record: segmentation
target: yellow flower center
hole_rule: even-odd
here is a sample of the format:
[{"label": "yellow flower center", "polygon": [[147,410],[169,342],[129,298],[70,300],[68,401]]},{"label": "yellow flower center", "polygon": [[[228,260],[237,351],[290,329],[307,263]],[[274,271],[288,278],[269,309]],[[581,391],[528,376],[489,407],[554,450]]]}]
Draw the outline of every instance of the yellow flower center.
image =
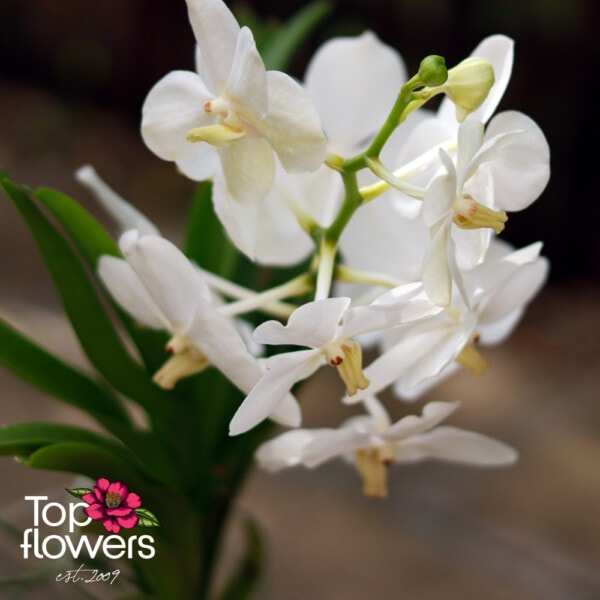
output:
[{"label": "yellow flower center", "polygon": [[335,366],[340,376],[345,383],[348,395],[352,396],[360,389],[362,390],[367,388],[370,382],[365,376],[362,369],[362,351],[360,345],[356,342],[352,340],[343,340],[330,343],[323,350],[326,358],[330,365]]},{"label": "yellow flower center", "polygon": [[200,372],[208,366],[209,362],[205,356],[183,336],[175,335],[168,343],[166,348],[169,353],[173,354],[155,374],[152,380],[158,385],[164,389],[173,389],[175,385],[180,379]]},{"label": "yellow flower center", "polygon": [[355,465],[363,481],[363,492],[366,496],[380,498],[385,498],[388,496],[387,481],[387,467],[393,463],[394,453],[394,447],[390,444],[386,444],[378,447],[368,448],[359,450],[355,452]]},{"label": "yellow flower center", "polygon": [[482,375],[487,369],[488,365],[486,360],[481,355],[475,347],[475,344],[479,341],[479,336],[476,334],[463,348],[456,358],[455,360],[470,371],[473,375]]},{"label": "yellow flower center", "polygon": [[246,128],[242,120],[232,108],[227,100],[219,97],[205,103],[204,108],[205,112],[218,117],[216,124],[191,129],[186,135],[186,139],[191,143],[205,142],[218,147],[225,146],[242,137],[246,134]]},{"label": "yellow flower center", "polygon": [[456,225],[464,229],[487,228],[492,228],[498,234],[503,230],[508,219],[506,212],[502,211],[495,211],[474,200],[470,195],[463,195],[457,197],[454,203],[453,210],[454,214],[453,221]]},{"label": "yellow flower center", "polygon": [[105,501],[106,505],[110,508],[117,508],[120,504],[122,500],[122,498],[118,493],[114,492],[108,492],[105,497]]}]

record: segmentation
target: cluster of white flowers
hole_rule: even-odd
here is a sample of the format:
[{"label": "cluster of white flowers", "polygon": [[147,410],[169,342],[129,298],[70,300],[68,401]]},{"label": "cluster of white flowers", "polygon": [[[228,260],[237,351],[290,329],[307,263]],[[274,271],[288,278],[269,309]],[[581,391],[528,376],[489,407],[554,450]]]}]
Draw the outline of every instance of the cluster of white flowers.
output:
[{"label": "cluster of white flowers", "polygon": [[[266,266],[294,265],[312,256],[309,271],[286,284],[259,292],[242,288],[194,265],[140,214],[108,188],[88,166],[78,176],[116,216],[125,231],[120,242],[124,259],[103,256],[98,273],[116,302],[146,326],[169,331],[169,358],[153,380],[169,389],[181,378],[213,365],[247,395],[230,423],[230,435],[242,434],[269,417],[293,429],[262,445],[257,454],[258,461],[271,470],[300,464],[311,467],[340,454],[353,459],[369,496],[386,496],[386,467],[393,463],[433,458],[483,466],[513,463],[517,452],[500,442],[472,432],[439,425],[458,404],[430,401],[419,416],[408,415],[393,424],[376,395],[390,386],[400,400],[413,400],[461,366],[477,374],[487,368],[478,346],[498,343],[512,331],[527,304],[544,283],[548,266],[539,242],[517,251],[497,238],[507,222],[507,211],[523,210],[541,194],[549,178],[549,150],[543,134],[529,116],[513,111],[493,115],[511,76],[513,41],[499,34],[485,39],[468,58],[449,71],[437,55],[424,59],[417,75],[408,79],[401,56],[371,33],[326,42],[310,62],[303,85],[281,72],[267,71],[248,28],[240,26],[221,0],[187,0],[190,21],[197,39],[196,72],[173,71],[153,86],[143,107],[142,136],[149,148],[193,180],[212,180],[214,209],[234,244],[253,261]],[[301,411],[290,389],[326,363],[335,367],[345,385],[345,403],[362,403],[366,415],[350,419],[338,429],[300,429]],[[241,315],[256,310],[285,321],[269,320],[257,327],[249,341]],[[257,358],[255,345],[299,345],[299,350]],[[363,369],[361,344],[378,345],[378,357]],[[445,95],[436,113],[422,106],[435,95]],[[311,293],[313,300],[297,306],[292,299]]]}]

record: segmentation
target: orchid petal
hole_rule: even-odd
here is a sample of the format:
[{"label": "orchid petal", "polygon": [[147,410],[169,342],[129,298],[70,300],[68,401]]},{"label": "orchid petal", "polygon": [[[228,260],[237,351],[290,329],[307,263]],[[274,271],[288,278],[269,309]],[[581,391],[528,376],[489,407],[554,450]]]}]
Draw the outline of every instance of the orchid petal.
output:
[{"label": "orchid petal", "polygon": [[105,255],[100,258],[98,266],[98,275],[113,298],[123,309],[144,325],[156,329],[170,329],[170,324],[158,307],[138,277],[132,266],[125,260]]},{"label": "orchid petal", "polygon": [[[144,141],[149,148],[162,159],[172,161],[189,158],[190,153],[206,152],[209,147],[213,154],[215,149],[204,144],[193,144],[186,139],[187,133],[194,128],[210,124],[213,119],[203,110],[204,103],[214,97],[206,88],[204,83],[197,74],[189,71],[173,71],[157,82],[147,95],[143,106],[141,131]],[[200,168],[199,173],[204,179],[213,173],[206,175]]]},{"label": "orchid petal", "polygon": [[218,95],[223,91],[234,60],[237,39],[240,28],[234,16],[222,0],[187,0],[189,19],[205,65],[209,70]]},{"label": "orchid petal", "polygon": [[[484,435],[448,426],[442,426],[431,431],[412,438],[406,441],[421,453],[422,458],[430,458],[478,466],[500,466],[512,464],[517,460],[518,454],[514,449],[504,443]],[[401,447],[399,447],[399,455],[401,458]]]},{"label": "orchid petal", "polygon": [[484,125],[479,121],[472,119],[468,119],[459,126],[457,147],[458,149],[456,170],[459,172],[464,171],[466,166],[476,154],[482,145],[484,136]]},{"label": "orchid petal", "polygon": [[255,457],[260,465],[262,467],[272,471],[277,471],[285,467],[292,467],[301,464],[303,449],[308,443],[314,439],[315,431],[306,429],[299,429],[286,432],[276,437],[261,445],[257,450]]},{"label": "orchid petal", "polygon": [[542,247],[542,242],[535,242],[523,248],[516,250],[507,243],[501,243],[496,239],[489,252],[486,261],[468,273],[466,283],[469,289],[469,295],[473,300],[474,305],[478,305],[481,301],[486,302],[489,297],[493,296],[497,289],[506,284],[522,266],[533,263],[539,258]]},{"label": "orchid petal", "polygon": [[198,298],[196,310],[187,332],[187,337],[208,359],[212,365],[219,369],[238,389],[248,394],[263,374],[256,358],[251,355],[240,335],[229,318],[223,315],[206,299]]},{"label": "orchid petal", "polygon": [[251,32],[247,27],[243,27],[239,33],[233,62],[227,83],[225,95],[239,107],[242,113],[249,113],[261,118],[266,115],[268,108],[267,75],[263,61],[258,52]]},{"label": "orchid petal", "polygon": [[483,323],[479,323],[477,330],[480,338],[479,343],[483,345],[495,345],[504,341],[512,332],[522,317],[525,311],[525,307],[518,307],[518,308],[500,318],[490,322]]},{"label": "orchid petal", "polygon": [[420,398],[453,374],[461,369],[461,365],[455,361],[451,361],[444,366],[434,375],[420,381],[414,382],[409,385],[405,378],[401,378],[396,382],[392,388],[394,395],[406,402],[412,402]]},{"label": "orchid petal", "polygon": [[115,220],[123,231],[130,229],[136,229],[143,235],[149,234],[154,235],[160,235],[158,228],[146,217],[132,205],[126,201],[107,185],[99,176],[95,169],[90,165],[84,165],[75,172],[75,176],[77,180],[91,191],[102,206]]},{"label": "orchid petal", "polygon": [[255,331],[253,337],[257,342],[265,344],[287,344],[320,348],[335,339],[339,324],[343,314],[350,304],[350,298],[340,297],[314,301],[303,305],[296,309],[290,316],[285,326],[276,321],[268,321],[261,324]]},{"label": "orchid petal", "polygon": [[388,329],[423,319],[436,314],[443,310],[440,306],[433,304],[427,295],[421,283],[417,282],[400,286],[389,291],[380,296],[368,306],[350,308],[345,313],[341,336],[349,338],[377,330]]},{"label": "orchid petal", "polygon": [[300,427],[302,420],[302,415],[300,405],[294,396],[291,393],[286,395],[283,399],[269,415],[269,419],[287,427]]},{"label": "orchid petal", "polygon": [[359,218],[351,219],[340,238],[340,251],[346,263],[358,269],[387,274],[398,278],[399,283],[413,281],[419,278],[419,270],[425,250],[429,244],[429,232],[421,220],[411,222],[401,217],[385,196],[361,207]]},{"label": "orchid petal", "polygon": [[427,294],[431,301],[440,306],[445,307],[450,306],[452,286],[452,277],[448,263],[448,245],[449,229],[448,225],[444,223],[438,229],[432,240],[430,245],[423,259],[421,274],[422,283]]},{"label": "orchid petal", "polygon": [[457,194],[457,176],[455,168],[450,158],[445,151],[440,149],[439,152],[440,159],[446,168],[447,173],[436,177],[431,183],[426,192],[423,202],[422,216],[425,224],[429,227],[436,225],[441,219],[446,217],[452,212],[452,208]]},{"label": "orchid petal", "polygon": [[[492,165],[493,169],[502,156],[511,154],[515,145],[524,134],[524,130],[513,130],[511,131],[503,131],[494,136],[486,135],[484,142],[467,165],[465,166],[458,179],[457,188],[462,189],[469,177],[471,177],[478,167],[487,163]],[[510,151],[504,150],[510,146]]]},{"label": "orchid petal", "polygon": [[[494,72],[495,81],[486,99],[479,108],[471,113],[468,118],[486,123],[494,112],[500,101],[505,91],[512,72],[514,45],[513,40],[503,35],[494,35],[486,38],[474,49],[470,56],[482,58],[491,62]],[[458,128],[455,115],[455,105],[445,96],[438,111],[438,116],[443,122]]]},{"label": "orchid petal", "polygon": [[437,425],[458,408],[459,402],[444,402],[436,401],[430,402],[424,406],[421,416],[412,415],[408,415],[389,427],[386,431],[381,434],[381,437],[390,441],[398,441],[431,429]]},{"label": "orchid petal", "polygon": [[306,89],[318,107],[328,139],[328,149],[343,156],[351,156],[363,149],[361,145],[373,138],[392,106],[401,87],[406,80],[406,70],[402,60],[396,51],[382,42],[371,32],[366,32],[355,38],[337,38],[322,45],[313,57],[307,69],[305,80]]},{"label": "orchid petal", "polygon": [[322,430],[315,435],[313,440],[304,447],[303,452],[303,458],[302,462],[309,467],[315,467],[336,456],[345,455],[372,445],[373,436],[371,434],[359,431],[351,427],[343,427],[336,430]]},{"label": "orchid petal", "polygon": [[268,362],[268,369],[237,410],[230,423],[230,435],[237,435],[245,432],[261,422],[270,415],[285,398],[292,386],[297,382],[311,375],[325,361],[321,351],[311,350],[304,350],[271,357]]},{"label": "orchid petal", "polygon": [[198,299],[211,296],[208,288],[194,267],[178,248],[164,238],[153,236],[143,236],[126,253],[126,257],[158,307],[171,324],[171,330],[175,333],[184,333],[189,326],[196,311]]},{"label": "orchid petal", "polygon": [[314,104],[302,86],[286,74],[270,70],[267,74],[268,83],[269,105],[268,114],[264,120],[251,120],[248,114],[247,119],[266,139],[276,153],[284,169],[291,174],[317,170],[324,162],[326,151],[326,141],[322,129],[321,120]]},{"label": "orchid petal", "polygon": [[509,211],[515,211],[524,209],[537,199],[547,185],[550,174],[549,163],[550,159],[549,146],[543,133],[536,123],[524,114],[514,111],[498,114],[489,124],[486,133],[486,138],[494,138],[506,131],[517,129],[524,132],[520,137],[511,143],[510,149],[496,157],[490,166],[494,181],[494,187],[497,206]]},{"label": "orchid petal", "polygon": [[268,142],[264,139],[244,137],[224,148],[220,152],[223,171],[229,193],[237,200],[241,202],[256,202],[268,193],[273,183],[275,170],[273,152]]},{"label": "orchid petal", "polygon": [[473,313],[467,312],[463,317],[460,323],[448,328],[446,334],[425,354],[421,356],[419,360],[414,363],[408,372],[405,379],[405,385],[410,388],[427,379],[438,375],[448,364],[452,362],[471,338],[476,325],[477,318]]},{"label": "orchid petal", "polygon": [[367,397],[378,393],[386,388],[399,378],[407,375],[415,363],[423,356],[427,356],[432,348],[436,347],[446,334],[447,328],[446,320],[432,319],[406,329],[399,341],[387,349],[364,369],[364,375],[371,382],[366,391],[359,391],[353,397],[345,396],[343,401],[349,405],[363,400]]},{"label": "orchid petal", "polygon": [[503,318],[514,311],[528,304],[541,288],[545,282],[549,268],[549,263],[543,256],[531,263],[520,266],[510,278],[491,295],[487,301],[483,301],[479,311],[479,318],[484,325]]},{"label": "orchid petal", "polygon": [[274,189],[278,184],[276,178],[275,185],[267,195],[255,202],[237,202],[228,191],[223,174],[219,171],[215,177],[213,184],[213,201],[217,215],[235,245],[252,260],[262,265],[288,265],[297,263],[309,255],[314,246],[313,241],[300,226],[293,213],[282,199],[279,190]]}]

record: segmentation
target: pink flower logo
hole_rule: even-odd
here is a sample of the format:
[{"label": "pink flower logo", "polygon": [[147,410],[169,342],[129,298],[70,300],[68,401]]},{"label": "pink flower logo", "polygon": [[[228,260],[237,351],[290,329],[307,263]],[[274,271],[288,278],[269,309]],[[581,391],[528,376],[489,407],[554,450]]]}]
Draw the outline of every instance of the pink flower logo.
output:
[{"label": "pink flower logo", "polygon": [[99,478],[93,489],[85,488],[70,489],[66,491],[73,496],[81,499],[89,505],[82,510],[92,520],[102,521],[103,525],[108,532],[116,534],[123,528],[130,529],[137,526],[148,527],[160,526],[158,520],[154,514],[141,506],[142,502],[139,495],[129,491],[126,485],[119,481],[112,483],[107,478]]}]

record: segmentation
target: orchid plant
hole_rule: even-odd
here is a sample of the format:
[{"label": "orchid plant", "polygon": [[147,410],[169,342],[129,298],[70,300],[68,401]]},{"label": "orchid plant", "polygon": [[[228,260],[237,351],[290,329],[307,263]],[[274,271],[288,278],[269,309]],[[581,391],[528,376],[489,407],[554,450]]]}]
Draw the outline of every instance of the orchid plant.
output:
[{"label": "orchid plant", "polygon": [[[294,50],[328,10],[324,4],[311,5],[264,42],[259,53],[250,28],[240,25],[222,0],[187,0],[190,23],[196,37],[196,72],[170,72],[151,89],[142,108],[141,132],[148,149],[198,183],[182,250],[160,235],[159,228],[109,187],[90,166],[81,167],[76,177],[114,218],[122,233],[117,241],[75,201],[51,189],[28,190],[3,175],[1,184],[28,224],[48,266],[74,330],[96,373],[80,371],[0,320],[0,362],[51,395],[90,414],[106,433],[48,423],[16,423],[0,429],[0,448],[34,468],[73,471],[94,480],[126,482],[136,493],[130,512],[139,505],[138,492],[156,515],[157,561],[131,561],[140,599],[247,598],[256,590],[262,557],[257,529],[249,523],[247,552],[223,589],[213,589],[213,575],[228,514],[254,456],[269,471],[302,465],[311,468],[339,456],[353,464],[368,496],[386,498],[389,467],[430,458],[480,466],[511,465],[517,458],[516,450],[484,435],[443,424],[459,404],[435,401],[393,423],[383,402],[413,402],[458,368],[479,374],[487,368],[483,346],[501,342],[517,324],[526,306],[543,285],[548,267],[540,241],[518,250],[497,237],[509,223],[507,212],[524,209],[540,196],[549,178],[549,149],[541,129],[527,116],[513,110],[493,115],[511,76],[514,42],[501,34],[484,39],[468,58],[448,70],[442,56],[427,56],[410,76],[399,54],[372,34],[328,40],[313,56],[302,84],[281,71]],[[338,396],[321,400],[355,405],[353,415],[338,428],[303,429],[297,390],[322,365],[334,366],[341,380]],[[364,365],[362,349],[377,349],[371,364]],[[143,420],[132,418],[128,405],[140,407]],[[443,96],[436,111],[426,106],[435,96]],[[273,437],[274,422],[286,430]]]}]

